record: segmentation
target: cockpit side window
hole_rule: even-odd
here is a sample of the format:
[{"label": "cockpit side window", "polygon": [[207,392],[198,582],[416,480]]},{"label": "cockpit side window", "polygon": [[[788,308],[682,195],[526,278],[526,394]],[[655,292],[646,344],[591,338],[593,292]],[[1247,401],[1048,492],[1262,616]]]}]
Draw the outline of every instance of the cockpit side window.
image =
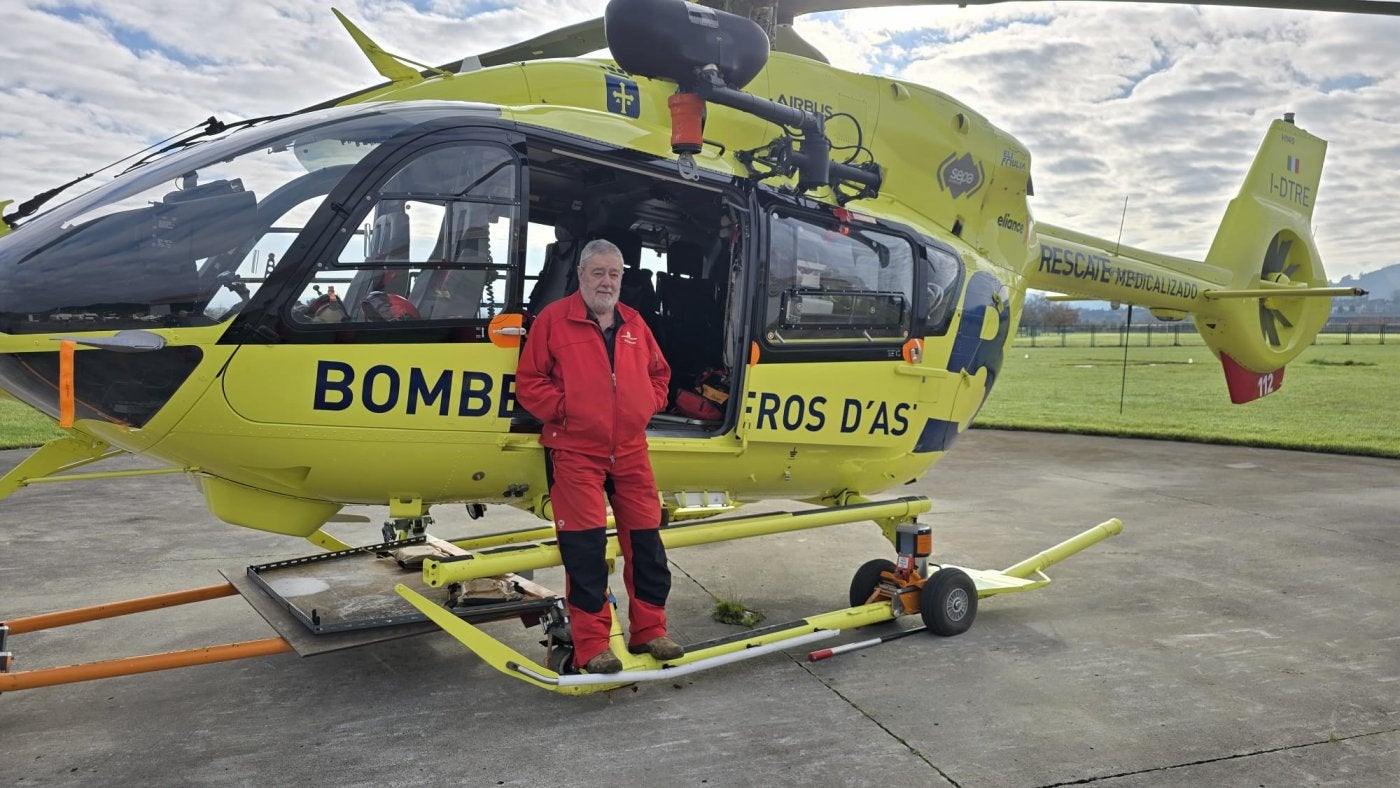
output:
[{"label": "cockpit side window", "polygon": [[930,336],[946,334],[957,304],[963,268],[960,258],[953,252],[941,246],[928,242],[922,246],[924,268],[921,279],[923,286],[922,303],[917,306],[923,316],[923,335]]},{"label": "cockpit side window", "polygon": [[763,334],[770,348],[818,343],[860,344],[899,341],[909,338],[914,306],[914,247],[903,237],[866,227],[839,223],[834,220],[772,213],[769,222],[769,247]]},{"label": "cockpit side window", "polygon": [[456,142],[433,147],[401,165],[363,200],[368,207],[343,244],[315,267],[292,311],[292,319],[302,324],[457,321],[490,319],[506,309],[511,282],[514,237],[519,211],[517,192],[519,165],[512,151],[504,146],[480,142]]}]

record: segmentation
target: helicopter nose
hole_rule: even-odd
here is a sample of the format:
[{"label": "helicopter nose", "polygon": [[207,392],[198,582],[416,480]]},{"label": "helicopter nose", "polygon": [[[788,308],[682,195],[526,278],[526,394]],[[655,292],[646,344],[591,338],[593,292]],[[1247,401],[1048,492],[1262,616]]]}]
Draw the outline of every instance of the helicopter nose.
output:
[{"label": "helicopter nose", "polygon": [[[180,346],[146,352],[128,353],[96,348],[76,351],[72,384],[75,419],[97,420],[132,428],[143,428],[171,399],[199,364],[203,354],[197,346]],[[59,396],[63,374],[57,337],[44,337],[43,341],[54,349],[19,353],[0,353],[0,393],[26,404],[56,419],[61,415]]]},{"label": "helicopter nose", "polygon": [[[101,310],[114,310],[112,293],[120,294],[122,285],[110,285],[105,292],[93,284],[69,289],[55,284],[63,281],[61,268],[76,248],[51,258],[46,251],[63,248],[72,235],[53,238],[35,228],[23,228],[0,239],[0,390],[7,399],[17,400],[58,420],[62,414],[60,391],[72,390],[73,417],[135,428],[143,427],[163,408],[198,365],[203,352],[195,346],[166,347],[164,339],[149,330],[131,329],[118,332],[116,336],[93,334],[105,328],[123,328]],[[72,338],[80,342],[71,359],[71,390],[66,384],[59,340]],[[83,307],[65,307],[64,303],[81,303]]]}]

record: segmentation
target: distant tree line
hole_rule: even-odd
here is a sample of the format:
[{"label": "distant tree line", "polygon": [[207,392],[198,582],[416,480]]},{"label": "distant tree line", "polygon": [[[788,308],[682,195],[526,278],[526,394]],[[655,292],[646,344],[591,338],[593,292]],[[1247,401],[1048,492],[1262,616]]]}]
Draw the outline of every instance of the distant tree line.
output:
[{"label": "distant tree line", "polygon": [[[1068,303],[1052,301],[1042,294],[1028,294],[1023,307],[1021,325],[1045,329],[1078,328],[1119,328],[1127,321],[1127,308],[1109,309],[1084,309]],[[1400,324],[1400,298],[1382,299],[1373,298],[1333,298],[1330,324]],[[1134,325],[1173,322],[1157,320],[1144,308],[1135,308],[1131,317]]]},{"label": "distant tree line", "polygon": [[1021,323],[1025,325],[1053,328],[1064,328],[1078,325],[1080,321],[1080,310],[1064,303],[1050,301],[1043,295],[1034,294],[1028,295],[1023,306]]}]

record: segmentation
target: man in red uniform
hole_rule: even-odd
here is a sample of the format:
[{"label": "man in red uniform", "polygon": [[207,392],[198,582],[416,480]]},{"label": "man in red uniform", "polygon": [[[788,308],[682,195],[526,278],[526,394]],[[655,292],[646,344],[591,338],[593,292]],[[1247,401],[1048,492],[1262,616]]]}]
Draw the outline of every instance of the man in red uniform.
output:
[{"label": "man in red uniform", "polygon": [[606,525],[605,493],[613,509],[629,599],[629,651],[665,660],[683,656],[683,649],[667,635],[664,606],[672,582],[659,532],[661,509],[649,460],[645,432],[649,418],[666,406],[670,369],[646,324],[635,310],[618,302],[623,272],[622,252],[608,240],[595,240],[583,247],[578,268],[579,292],[546,306],[530,328],[517,371],[516,393],[519,403],[544,423],[540,441],[546,449],[546,465],[558,542],[566,574],[566,592],[577,664],[592,674],[621,671],[621,661],[609,648],[611,613],[607,600]]}]

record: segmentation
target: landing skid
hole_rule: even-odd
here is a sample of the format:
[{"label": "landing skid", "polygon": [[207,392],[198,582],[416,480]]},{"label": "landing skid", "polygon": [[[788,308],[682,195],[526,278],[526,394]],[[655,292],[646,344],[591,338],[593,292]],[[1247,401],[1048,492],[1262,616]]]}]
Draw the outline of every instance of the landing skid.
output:
[{"label": "landing skid", "polygon": [[479,628],[453,616],[446,610],[406,586],[398,585],[396,590],[433,621],[495,669],[539,687],[567,694],[578,695],[614,689],[636,683],[673,680],[681,676],[834,637],[843,629],[878,623],[892,619],[889,604],[875,604],[838,611],[730,638],[690,645],[683,657],[661,663],[648,655],[628,654],[615,615],[610,649],[623,661],[623,671],[611,674],[562,674],[531,660]]},{"label": "landing skid", "polygon": [[[958,615],[957,604],[965,614],[968,599],[958,597],[959,589],[973,593],[972,611],[975,615],[975,599],[1039,588],[1051,582],[1042,570],[1122,530],[1121,520],[1112,519],[1001,571],[942,566],[927,574],[921,556],[901,554],[899,566],[887,561],[893,571],[876,573],[871,579],[867,603],[723,639],[689,645],[683,658],[661,662],[647,655],[629,654],[614,610],[610,647],[623,663],[623,670],[612,674],[562,673],[532,660],[403,583],[394,587],[399,595],[496,670],[543,689],[574,695],[603,691],[638,683],[673,680],[681,676],[836,637],[843,630],[889,621],[903,614],[921,612],[926,622]],[[873,508],[891,504],[858,504],[800,513],[782,513],[693,524],[679,537],[676,529],[664,529],[662,537],[668,548],[689,544],[733,538],[872,519]],[[558,562],[557,546],[551,541],[530,547],[516,547],[499,554],[475,554],[456,561],[424,565],[424,583],[445,582],[445,571],[457,579],[482,573],[541,568]],[[880,513],[884,517],[906,517],[928,508],[926,499],[901,499],[895,507],[909,505],[901,514]],[[949,632],[930,626],[937,634],[957,634],[971,625],[971,616],[964,617]],[[964,585],[939,581],[959,576],[966,579]],[[615,536],[609,540],[610,557],[616,549]],[[730,532],[742,520],[743,534]]]}]

